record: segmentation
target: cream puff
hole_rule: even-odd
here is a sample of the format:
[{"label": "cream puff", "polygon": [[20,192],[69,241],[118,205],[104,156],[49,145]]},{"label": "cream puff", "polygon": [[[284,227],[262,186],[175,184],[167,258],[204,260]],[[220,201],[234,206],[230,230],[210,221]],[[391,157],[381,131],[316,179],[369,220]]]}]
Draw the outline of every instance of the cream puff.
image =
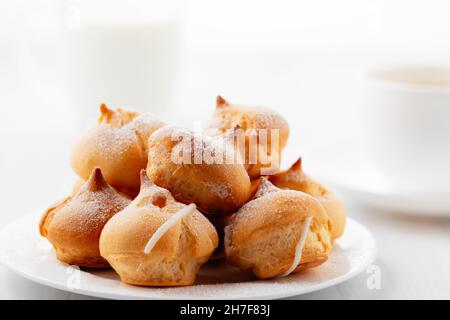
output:
[{"label": "cream puff", "polygon": [[68,264],[94,268],[104,268],[109,266],[106,260],[100,256],[99,247],[99,240],[101,232],[104,226],[111,217],[126,207],[131,201],[128,197],[120,193],[113,188],[105,181],[99,168],[95,168],[88,180],[79,189],[76,193],[51,207],[47,210],[41,218],[39,226],[40,234],[48,239],[55,249],[58,259]]},{"label": "cream puff", "polygon": [[141,174],[142,183],[140,192],[130,205],[111,219],[104,228],[100,240],[100,253],[110,264],[119,275],[122,281],[129,284],[147,286],[177,286],[192,285],[196,279],[196,275],[201,265],[206,263],[218,244],[218,236],[212,224],[196,209],[195,204],[186,205],[176,201],[168,190],[158,187],[150,181],[143,170]]},{"label": "cream puff", "polygon": [[206,133],[210,135],[218,135],[223,134],[229,129],[238,126],[242,129],[245,136],[244,145],[239,147],[243,154],[246,169],[250,177],[253,178],[263,175],[269,175],[278,172],[281,159],[281,155],[282,149],[286,146],[289,134],[289,126],[285,119],[279,114],[274,111],[260,107],[244,107],[231,104],[218,95],[216,103],[216,108]]},{"label": "cream puff", "polygon": [[331,240],[332,224],[323,207],[317,199],[302,192],[291,190],[282,190],[272,185],[266,178],[262,179],[254,199],[245,204],[234,216],[225,229],[225,250],[228,261],[243,270],[250,270],[260,279],[286,276],[293,273],[322,264],[327,260],[331,250]]},{"label": "cream puff", "polygon": [[73,194],[77,193],[86,182],[84,179],[78,178],[74,184],[72,188],[72,194]]},{"label": "cream puff", "polygon": [[106,105],[102,104],[100,108],[101,115],[97,124],[80,137],[72,150],[71,161],[73,169],[82,179],[87,180],[94,167],[100,167],[106,180],[109,184],[118,189],[130,190],[130,192],[139,190],[139,173],[141,169],[145,169],[147,164],[147,145],[148,137],[157,129],[164,125],[162,122],[147,114],[140,115],[135,112],[126,111],[119,108],[114,110],[109,109]]},{"label": "cream puff", "polygon": [[226,136],[212,137],[197,134],[187,129],[171,126],[167,126],[157,130],[150,136],[148,144],[148,158],[147,175],[155,184],[169,190],[176,200],[186,204],[195,203],[200,211],[206,214],[230,214],[234,212],[247,202],[251,194],[251,186],[250,179],[243,165],[239,155],[229,141]]},{"label": "cream puff", "polygon": [[336,195],[319,183],[315,181],[303,172],[301,158],[300,158],[287,170],[274,175],[269,178],[271,182],[279,188],[296,190],[304,192],[318,199],[331,219],[333,224],[332,239],[338,239],[344,232],[346,220],[346,215],[344,205]]}]

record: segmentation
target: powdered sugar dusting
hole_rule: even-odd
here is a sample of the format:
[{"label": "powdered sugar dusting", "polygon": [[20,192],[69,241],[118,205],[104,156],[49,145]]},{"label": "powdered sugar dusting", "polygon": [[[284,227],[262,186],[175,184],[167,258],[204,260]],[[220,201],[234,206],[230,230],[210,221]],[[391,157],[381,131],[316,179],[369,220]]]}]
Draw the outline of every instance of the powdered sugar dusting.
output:
[{"label": "powdered sugar dusting", "polygon": [[205,184],[210,191],[217,196],[222,199],[233,199],[231,188],[228,184],[221,182],[207,181],[209,182],[205,182]]},{"label": "powdered sugar dusting", "polygon": [[151,237],[146,245],[144,249],[144,254],[149,254],[157,243],[167,232],[173,226],[187,215],[196,211],[196,204],[191,204],[184,207],[175,213],[156,230]]},{"label": "powdered sugar dusting", "polygon": [[150,114],[143,114],[136,117],[131,121],[120,127],[112,127],[108,124],[100,124],[91,130],[95,130],[96,146],[106,157],[116,157],[125,153],[133,145],[138,144],[144,144],[141,146],[144,151],[147,147],[147,140],[151,133],[164,125],[165,124]]}]

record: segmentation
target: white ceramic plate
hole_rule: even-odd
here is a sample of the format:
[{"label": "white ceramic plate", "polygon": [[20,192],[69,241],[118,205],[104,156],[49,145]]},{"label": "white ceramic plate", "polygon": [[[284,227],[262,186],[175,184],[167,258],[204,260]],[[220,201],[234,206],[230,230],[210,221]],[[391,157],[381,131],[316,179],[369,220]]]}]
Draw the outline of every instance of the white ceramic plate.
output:
[{"label": "white ceramic plate", "polygon": [[45,238],[41,237],[38,232],[38,221],[40,213],[35,213],[23,217],[13,222],[0,231],[0,262],[16,273],[30,280],[55,288],[80,294],[98,297],[118,299],[272,299],[304,294],[332,286],[354,277],[372,263],[376,254],[376,248],[374,240],[369,232],[362,225],[349,218],[345,235],[335,243],[335,247],[328,261],[320,267],[283,278],[263,281],[254,279],[238,270],[223,263],[212,262],[202,268],[199,273],[196,285],[187,287],[159,288],[150,288],[127,285],[121,282],[113,270],[78,270],[58,261],[50,245]]},{"label": "white ceramic plate", "polygon": [[310,156],[305,158],[303,163],[305,167],[305,171],[311,174],[315,178],[338,189],[354,201],[358,201],[372,207],[405,214],[425,216],[450,217],[450,193],[414,193],[403,191],[395,187],[395,184],[387,180],[370,162],[363,153],[358,151],[334,146],[335,147],[326,148],[312,152]]}]

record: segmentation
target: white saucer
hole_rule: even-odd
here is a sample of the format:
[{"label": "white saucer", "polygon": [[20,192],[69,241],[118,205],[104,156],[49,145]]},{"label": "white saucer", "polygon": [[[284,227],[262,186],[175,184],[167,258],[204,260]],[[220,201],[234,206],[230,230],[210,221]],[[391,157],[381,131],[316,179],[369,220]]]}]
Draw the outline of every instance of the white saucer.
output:
[{"label": "white saucer", "polygon": [[318,180],[322,181],[341,191],[351,199],[365,204],[374,207],[394,212],[415,215],[433,216],[450,217],[450,193],[425,193],[401,191],[388,181],[370,162],[362,153],[340,148],[333,147],[311,153],[309,157],[305,157],[304,162],[305,171],[309,173]]},{"label": "white saucer", "polygon": [[39,211],[16,220],[0,231],[0,262],[13,271],[26,278],[44,285],[71,292],[98,297],[118,299],[273,299],[303,294],[326,288],[338,284],[355,276],[361,272],[375,260],[376,248],[374,240],[370,233],[362,225],[349,218],[345,234],[335,243],[335,247],[328,261],[322,266],[283,278],[263,281],[254,279],[223,263],[210,263],[202,268],[199,273],[196,285],[188,287],[160,288],[150,288],[127,285],[119,281],[118,276],[111,270],[103,270],[99,271],[85,270],[80,271],[60,262],[56,258],[53,250],[47,240],[39,235],[38,230]]}]

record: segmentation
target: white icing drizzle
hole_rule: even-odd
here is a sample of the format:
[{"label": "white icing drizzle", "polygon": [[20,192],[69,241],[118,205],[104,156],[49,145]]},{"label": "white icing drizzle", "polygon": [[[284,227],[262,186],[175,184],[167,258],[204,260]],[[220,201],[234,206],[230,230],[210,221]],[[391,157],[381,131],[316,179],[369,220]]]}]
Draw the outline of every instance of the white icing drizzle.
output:
[{"label": "white icing drizzle", "polygon": [[279,277],[283,277],[287,276],[293,272],[301,262],[301,259],[304,246],[306,242],[308,232],[312,221],[312,217],[307,217],[304,222],[302,232],[299,240],[296,246],[295,251],[295,255],[292,264],[288,270]]},{"label": "white icing drizzle", "polygon": [[149,254],[157,243],[164,235],[168,230],[184,217],[189,214],[196,210],[196,204],[191,204],[178,211],[174,214],[166,221],[161,225],[151,237],[146,245],[144,249],[144,254]]}]

